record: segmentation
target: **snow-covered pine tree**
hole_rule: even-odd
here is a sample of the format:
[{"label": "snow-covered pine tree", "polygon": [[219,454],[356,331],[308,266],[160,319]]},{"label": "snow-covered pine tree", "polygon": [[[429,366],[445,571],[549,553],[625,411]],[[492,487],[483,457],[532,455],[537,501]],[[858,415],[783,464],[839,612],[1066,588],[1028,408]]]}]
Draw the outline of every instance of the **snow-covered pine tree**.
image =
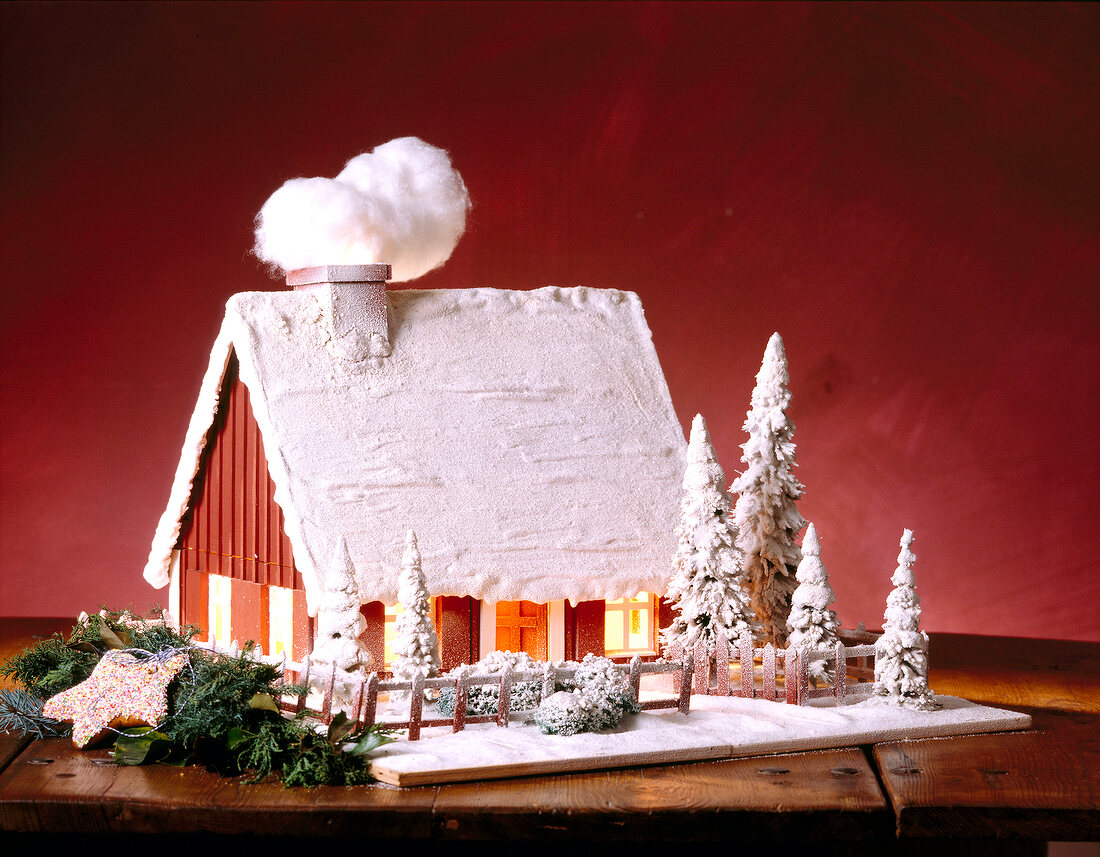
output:
[{"label": "snow-covered pine tree", "polygon": [[742,446],[745,469],[730,488],[739,494],[734,515],[739,535],[737,543],[744,555],[743,564],[757,621],[764,641],[780,647],[784,644],[792,594],[797,584],[794,573],[802,555],[795,540],[805,523],[794,502],[802,496],[803,487],[794,476],[795,458],[794,427],[785,414],[790,401],[788,368],[781,336],[776,332],[769,340],[753,393],[744,428],[750,439]]},{"label": "snow-covered pine tree", "polygon": [[736,545],[737,532],[731,516],[732,499],[724,488],[725,476],[717,460],[703,417],[698,414],[693,421],[687,453],[677,551],[674,557],[674,570],[666,595],[676,613],[673,623],[661,632],[666,651],[678,642],[687,650],[702,639],[711,651],[716,645],[717,634],[722,633],[732,644],[743,632],[753,632],[752,612],[743,585],[741,554]]},{"label": "snow-covered pine tree", "polygon": [[409,530],[406,535],[406,542],[398,588],[398,597],[404,611],[396,619],[392,671],[395,679],[408,681],[418,674],[426,678],[438,675],[440,667],[440,659],[438,638],[432,622],[430,596],[421,566],[421,559],[414,531]]},{"label": "snow-covered pine tree", "polygon": [[324,589],[317,614],[316,643],[310,656],[311,668],[311,681],[318,687],[325,687],[335,667],[336,678],[334,689],[333,710],[346,709],[352,704],[351,689],[362,679],[362,671],[370,664],[371,656],[359,638],[366,626],[360,611],[361,602],[352,564],[345,540],[341,539],[329,565],[324,581]]},{"label": "snow-covered pine tree", "polygon": [[[835,595],[829,583],[827,570],[820,557],[820,546],[814,525],[810,522],[801,548],[802,558],[798,566],[796,577],[798,585],[793,594],[791,610],[786,623],[789,631],[788,645],[804,650],[832,651],[839,641],[835,631],[839,624],[835,612],[828,607],[835,601]],[[816,660],[809,663],[809,674],[810,678],[831,679],[833,673],[823,660]]]},{"label": "snow-covered pine tree", "polygon": [[910,549],[913,539],[913,532],[905,528],[900,542],[901,548],[898,558],[898,566],[891,579],[895,587],[887,599],[883,634],[876,643],[876,650],[874,694],[898,705],[920,710],[930,710],[938,707],[927,684],[927,635],[919,630],[920,614],[920,600],[915,590],[915,577],[911,568],[916,558]]}]

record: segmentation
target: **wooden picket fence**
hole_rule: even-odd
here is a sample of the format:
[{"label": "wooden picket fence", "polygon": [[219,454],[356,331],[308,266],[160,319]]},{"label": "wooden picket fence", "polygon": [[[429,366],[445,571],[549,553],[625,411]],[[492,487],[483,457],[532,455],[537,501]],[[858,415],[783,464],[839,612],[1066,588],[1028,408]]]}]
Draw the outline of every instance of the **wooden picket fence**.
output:
[{"label": "wooden picket fence", "polygon": [[[712,651],[699,642],[691,653],[694,667],[691,673],[691,693],[704,695],[737,696],[778,701],[799,705],[816,698],[834,697],[838,706],[850,695],[862,696],[869,692],[870,685],[849,683],[848,660],[856,661],[858,677],[866,677],[868,660],[874,658],[875,650],[873,643],[846,647],[842,641],[829,651],[800,651],[792,647],[778,649],[770,644],[757,649],[748,634],[743,634],[734,647],[721,635]],[[816,661],[832,662],[832,683],[822,687],[809,687],[809,665]],[[739,668],[739,683],[731,683],[731,664],[736,661]],[[681,652],[673,651],[673,658],[681,657]]]},{"label": "wooden picket fence", "polygon": [[[459,732],[471,724],[494,722],[500,727],[508,727],[510,723],[531,722],[535,717],[536,709],[514,710],[511,704],[512,690],[517,682],[537,682],[541,683],[540,702],[552,694],[557,684],[572,679],[576,668],[556,667],[548,664],[542,671],[520,671],[508,669],[499,674],[475,674],[462,672],[454,676],[431,678],[419,676],[410,681],[380,680],[376,672],[363,679],[356,689],[352,706],[356,723],[363,729],[377,723],[378,695],[383,692],[407,695],[409,700],[408,720],[386,720],[386,727],[407,730],[408,740],[419,740],[422,728],[450,725],[453,732]],[[681,678],[692,673],[691,658],[683,663],[644,663],[636,655],[629,665],[616,665],[616,669],[625,670],[635,698],[639,700],[642,675],[673,673]],[[466,711],[469,688],[495,684],[499,689],[498,713],[470,716]],[[455,693],[454,714],[450,717],[425,718],[423,708],[426,691],[453,688]],[[677,709],[686,714],[690,706],[690,683],[686,683],[687,690],[672,698],[646,700],[639,703],[641,710]],[[322,719],[330,719],[335,676],[333,671],[325,688]],[[309,664],[307,659],[303,680],[309,681]],[[304,695],[297,700],[296,709],[300,711],[304,703]]]},{"label": "wooden picket fence", "polygon": [[[873,676],[874,646],[872,642],[852,646],[839,643],[831,650],[802,652],[792,648],[756,647],[746,633],[732,646],[721,636],[713,652],[698,644],[691,652],[673,651],[669,660],[644,663],[637,655],[626,665],[616,664],[614,668],[626,671],[636,699],[640,699],[641,676],[672,674],[675,696],[638,702],[642,711],[676,709],[687,715],[692,695],[730,695],[803,705],[810,699],[832,697],[839,706],[847,698],[866,695],[871,685],[850,683],[850,672],[856,677]],[[384,723],[388,727],[407,730],[409,740],[419,740],[423,727],[450,726],[455,733],[472,724],[494,722],[500,727],[534,720],[535,709],[513,710],[511,704],[512,689],[517,682],[541,682],[540,701],[552,694],[557,683],[571,680],[577,668],[556,667],[548,663],[542,671],[514,671],[509,669],[499,674],[475,674],[464,672],[452,676],[433,678],[416,677],[411,681],[381,680],[376,672],[361,678],[355,685],[351,709],[358,728],[368,728],[377,722],[379,693],[402,694],[409,696],[408,718]],[[308,655],[301,663],[289,661],[286,656],[265,656],[261,649],[253,649],[250,656],[278,667],[289,681],[305,686],[302,692],[293,698],[280,700],[280,708],[286,713],[300,714],[306,707],[311,680],[322,688],[319,720],[331,722],[337,675],[333,667],[326,676],[314,676]],[[472,716],[466,713],[469,688],[495,684],[499,689],[498,713]],[[425,692],[453,687],[455,695],[454,716],[424,718]],[[808,664],[820,660],[833,665],[831,684],[810,688]],[[202,647],[236,656],[242,653],[236,642],[227,647],[203,643]],[[736,661],[739,667],[739,682],[731,682],[731,664]],[[843,632],[842,637],[858,633],[872,640],[877,636],[864,632]]]}]

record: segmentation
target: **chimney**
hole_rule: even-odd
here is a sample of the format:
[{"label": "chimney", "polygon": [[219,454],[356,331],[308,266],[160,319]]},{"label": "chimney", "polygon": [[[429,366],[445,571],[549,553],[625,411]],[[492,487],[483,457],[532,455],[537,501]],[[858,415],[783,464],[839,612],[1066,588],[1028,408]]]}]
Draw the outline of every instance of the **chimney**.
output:
[{"label": "chimney", "polygon": [[289,271],[286,276],[286,284],[295,290],[313,293],[321,303],[331,331],[333,345],[339,357],[352,362],[371,361],[372,365],[380,365],[381,359],[390,355],[386,299],[386,282],[392,275],[390,264],[316,266]]}]

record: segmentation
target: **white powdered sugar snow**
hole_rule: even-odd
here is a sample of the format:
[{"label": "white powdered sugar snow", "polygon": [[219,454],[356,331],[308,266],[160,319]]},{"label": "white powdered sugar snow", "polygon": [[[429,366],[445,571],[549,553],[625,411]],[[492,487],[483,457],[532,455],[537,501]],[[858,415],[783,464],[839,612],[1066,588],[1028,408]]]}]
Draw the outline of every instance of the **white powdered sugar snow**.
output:
[{"label": "white powdered sugar snow", "polygon": [[172,491],[144,576],[154,585],[164,585],[230,352],[235,350],[259,428],[311,614],[315,613],[330,561],[341,537],[346,538],[362,600],[395,603],[406,530],[415,529],[427,588],[432,596],[465,595],[484,600],[615,599],[641,591],[664,591],[668,578],[686,446],[637,295],[629,292],[578,287],[515,291],[497,289],[391,290],[386,295],[392,353],[380,366],[352,366],[333,357],[316,297],[302,292],[244,293],[230,299]]},{"label": "white powdered sugar snow", "polygon": [[603,733],[583,733],[567,736],[541,734],[534,725],[512,725],[505,729],[483,723],[453,734],[447,726],[424,730],[420,742],[401,740],[374,751],[371,771],[380,781],[402,786],[672,763],[853,746],[884,741],[981,733],[1030,727],[1029,715],[986,707],[955,697],[935,697],[941,708],[934,712],[917,711],[884,703],[874,698],[837,708],[828,700],[815,700],[804,706],[733,697],[693,696],[689,714],[648,712],[627,716],[617,728]]}]

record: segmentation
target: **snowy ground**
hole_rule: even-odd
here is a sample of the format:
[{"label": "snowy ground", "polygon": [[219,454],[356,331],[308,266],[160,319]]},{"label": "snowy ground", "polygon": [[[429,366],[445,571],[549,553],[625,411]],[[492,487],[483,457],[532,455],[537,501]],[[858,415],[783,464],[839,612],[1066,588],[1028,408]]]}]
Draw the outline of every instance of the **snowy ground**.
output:
[{"label": "snowy ground", "polygon": [[499,728],[492,724],[478,724],[453,734],[448,726],[425,729],[419,742],[401,740],[375,751],[371,770],[380,781],[405,786],[746,756],[839,747],[910,738],[936,737],[1029,728],[1031,721],[1028,715],[986,707],[955,697],[936,697],[942,708],[931,712],[910,711],[871,699],[838,707],[823,698],[803,707],[735,697],[692,696],[692,710],[686,716],[674,711],[650,712],[628,717],[615,731],[568,736],[542,735],[533,724]]}]

